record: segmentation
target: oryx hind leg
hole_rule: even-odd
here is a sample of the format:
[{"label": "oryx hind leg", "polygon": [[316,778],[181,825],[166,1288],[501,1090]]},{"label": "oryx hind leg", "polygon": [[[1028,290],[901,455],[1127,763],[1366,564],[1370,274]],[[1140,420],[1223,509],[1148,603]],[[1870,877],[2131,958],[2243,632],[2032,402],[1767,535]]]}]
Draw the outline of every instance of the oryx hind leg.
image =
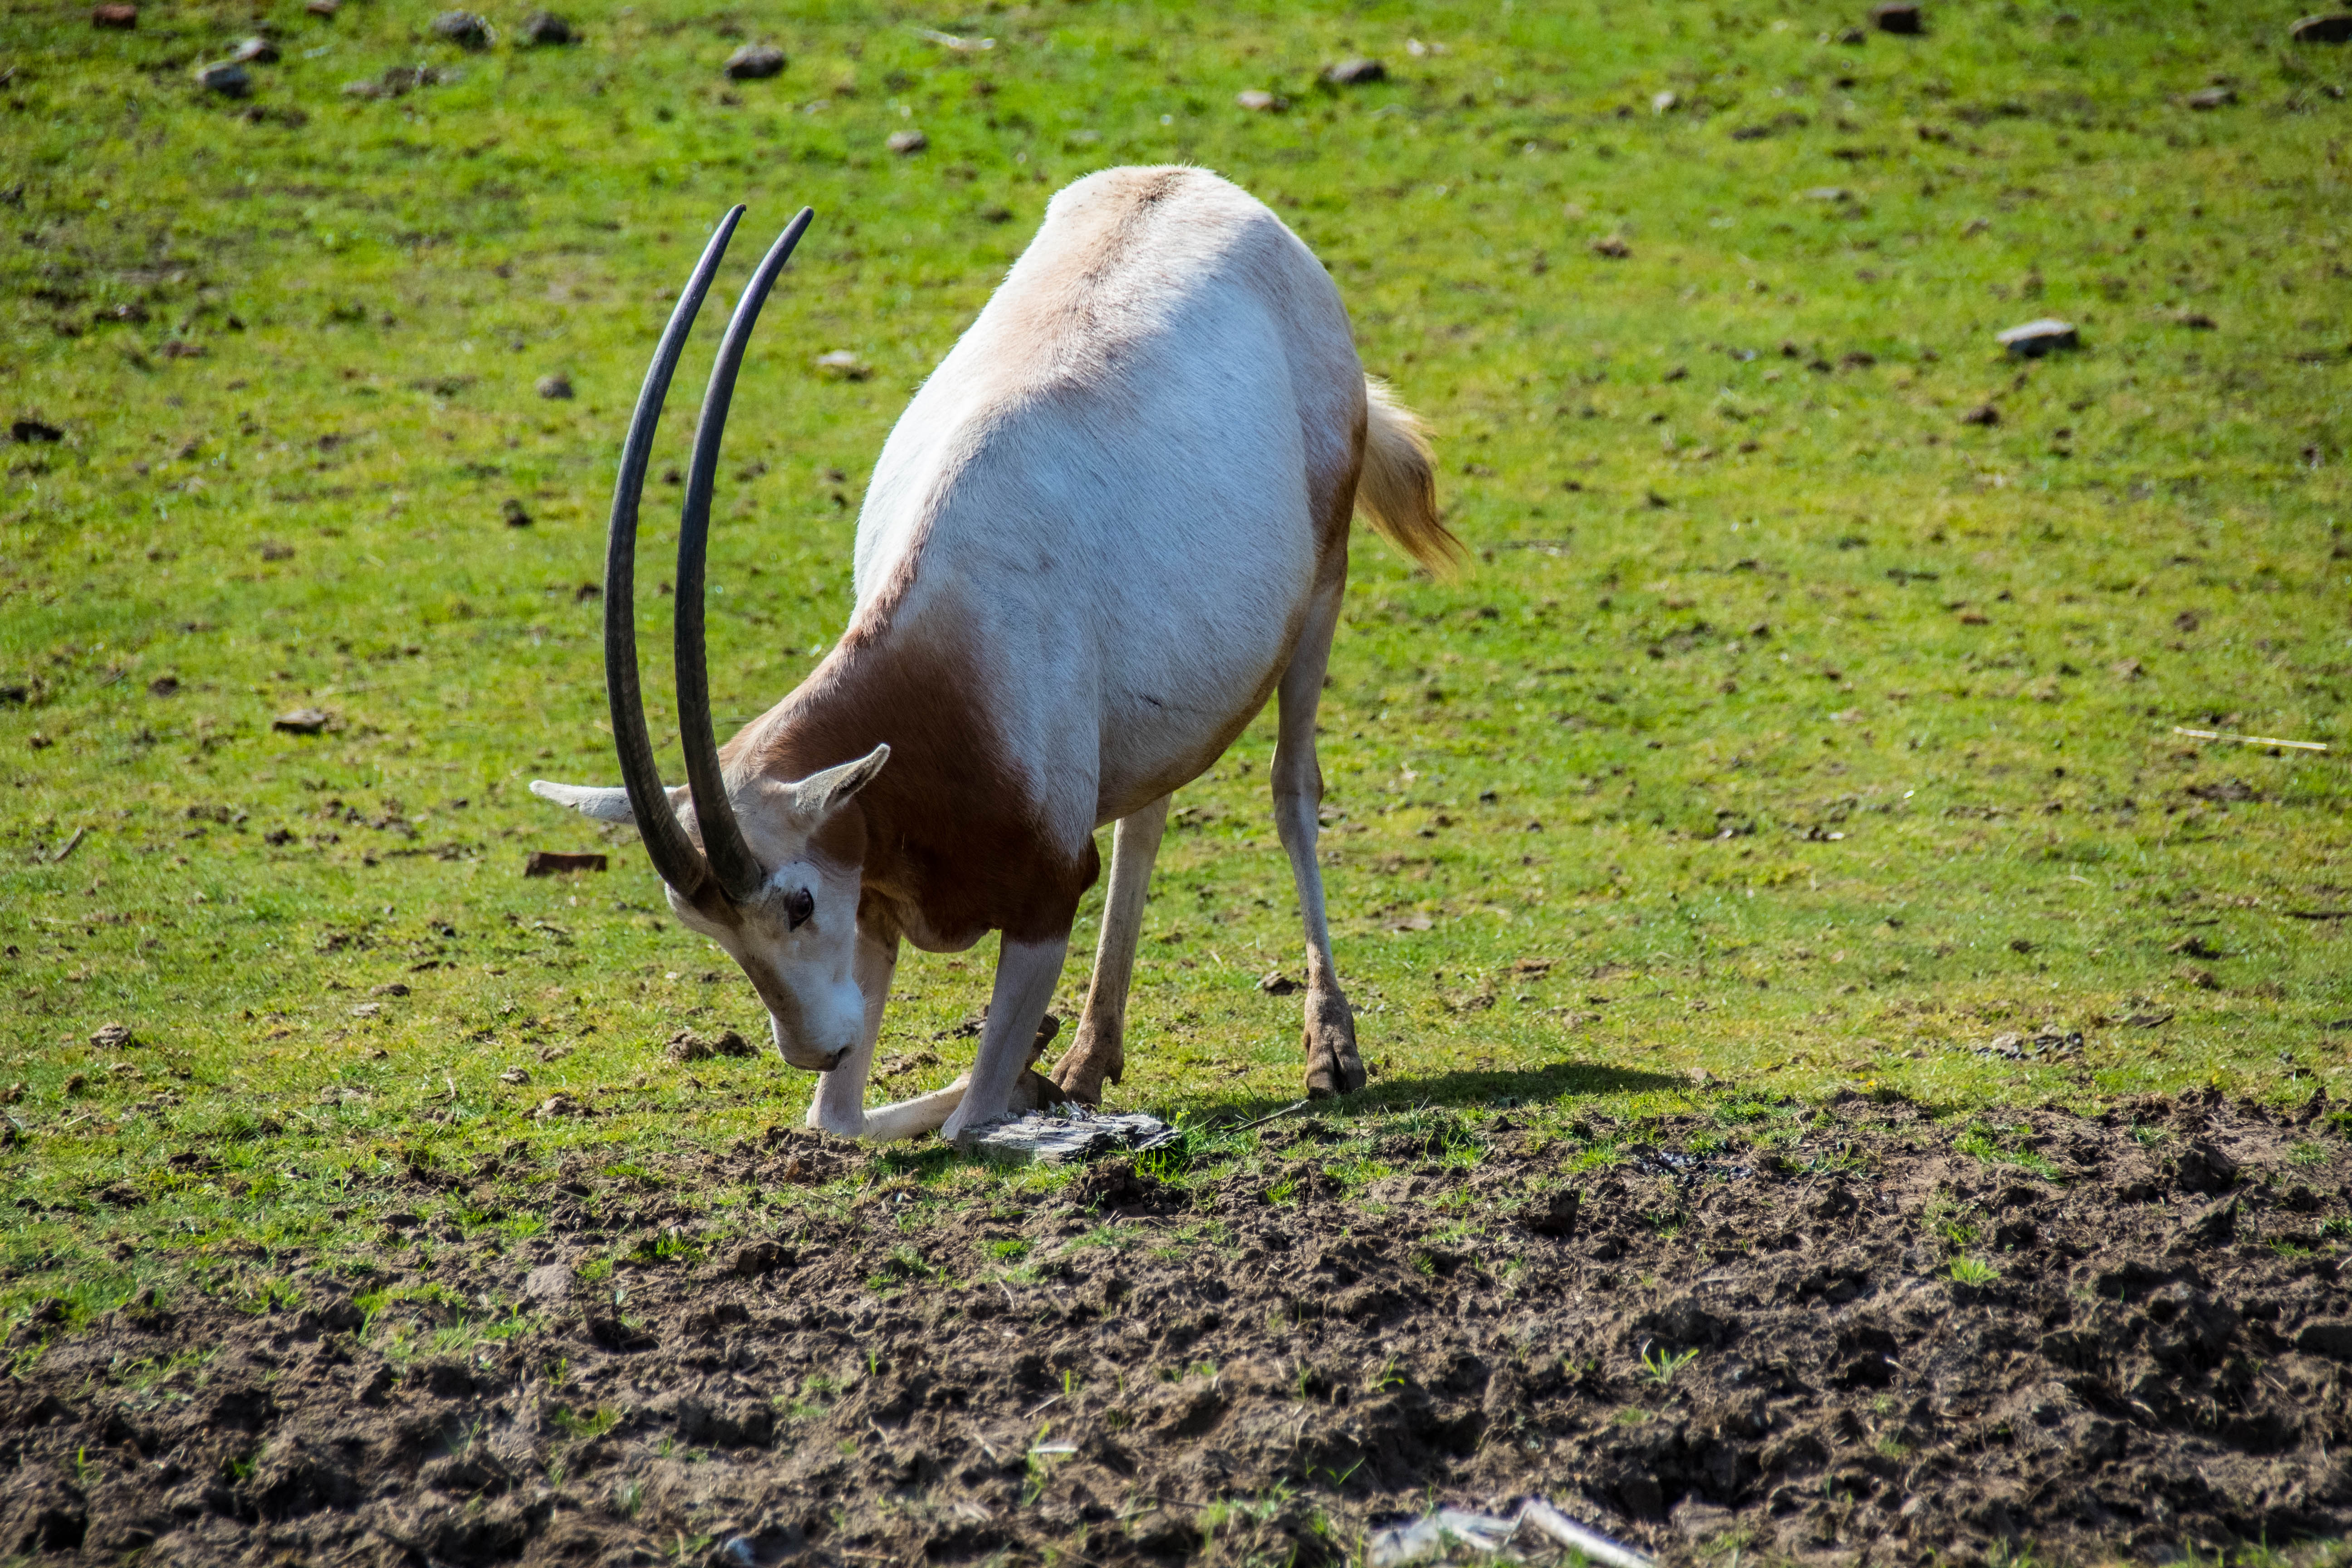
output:
[{"label": "oryx hind leg", "polygon": [[1122,1079],[1124,1018],[1151,872],[1163,834],[1171,797],[1164,796],[1117,821],[1114,830],[1111,872],[1092,978],[1075,1043],[1051,1074],[1062,1097],[1088,1106],[1099,1105],[1104,1082]]},{"label": "oryx hind leg", "polygon": [[1279,838],[1290,861],[1307,942],[1307,994],[1304,1006],[1303,1041],[1307,1061],[1306,1086],[1310,1098],[1347,1093],[1363,1088],[1367,1077],[1356,1045],[1352,1011],[1339,985],[1332,958],[1317,847],[1323,786],[1315,740],[1318,706],[1344,590],[1343,580],[1320,587],[1279,685],[1277,742],[1271,773],[1273,812]]}]

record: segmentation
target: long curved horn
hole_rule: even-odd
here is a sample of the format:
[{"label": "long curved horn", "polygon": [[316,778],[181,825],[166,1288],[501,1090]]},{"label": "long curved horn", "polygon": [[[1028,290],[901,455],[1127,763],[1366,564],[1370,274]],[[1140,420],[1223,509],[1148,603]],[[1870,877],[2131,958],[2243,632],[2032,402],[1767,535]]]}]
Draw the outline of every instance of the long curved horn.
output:
[{"label": "long curved horn", "polygon": [[766,872],[745,841],[733,814],[719,760],[709,703],[704,619],[705,568],[710,510],[720,444],[740,366],[765,297],[813,218],[813,209],[804,207],[784,229],[746,285],[718,351],[702,408],[688,478],[677,552],[675,660],[678,714],[686,765],[709,864],[720,885],[738,902],[751,900],[765,881]]},{"label": "long curved horn", "polygon": [[656,424],[675,370],[698,310],[744,208],[737,205],[723,216],[678,299],[646,374],[624,445],[608,530],[604,603],[604,645],[609,707],[616,751],[631,807],[649,857],[663,880],[690,900],[700,893],[710,868],[688,837],[662,784],[646,727],[639,683],[635,634],[634,558],[638,510]]}]

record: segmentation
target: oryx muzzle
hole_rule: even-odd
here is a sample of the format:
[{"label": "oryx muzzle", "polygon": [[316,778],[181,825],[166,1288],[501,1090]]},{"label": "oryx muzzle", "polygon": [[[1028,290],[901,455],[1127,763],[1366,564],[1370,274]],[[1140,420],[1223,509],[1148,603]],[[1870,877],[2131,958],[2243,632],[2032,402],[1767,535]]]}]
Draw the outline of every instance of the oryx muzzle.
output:
[{"label": "oryx muzzle", "polygon": [[704,575],[709,513],[720,444],[740,364],[764,300],[814,215],[805,207],[789,224],[759,265],[740,298],[714,362],[696,435],[681,516],[676,582],[676,672],[680,742],[704,848],[698,851],[670,804],[656,765],[639,686],[635,634],[634,563],[638,510],[655,432],[677,363],[744,207],[737,205],[725,215],[695,267],[656,347],[625,439],[609,524],[605,571],[604,648],[612,729],[623,779],[646,847],[659,876],[683,898],[699,907],[717,898],[740,903],[755,898],[767,875],[743,837],[726,789],[710,711],[704,633]]}]

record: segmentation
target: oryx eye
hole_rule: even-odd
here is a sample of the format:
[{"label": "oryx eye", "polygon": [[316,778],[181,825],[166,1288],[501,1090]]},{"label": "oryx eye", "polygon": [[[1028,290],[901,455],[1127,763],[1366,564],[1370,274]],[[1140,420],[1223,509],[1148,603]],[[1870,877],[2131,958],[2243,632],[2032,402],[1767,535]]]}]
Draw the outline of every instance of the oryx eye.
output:
[{"label": "oryx eye", "polygon": [[814,893],[806,889],[795,889],[785,896],[783,906],[790,929],[796,929],[813,916],[814,906]]}]

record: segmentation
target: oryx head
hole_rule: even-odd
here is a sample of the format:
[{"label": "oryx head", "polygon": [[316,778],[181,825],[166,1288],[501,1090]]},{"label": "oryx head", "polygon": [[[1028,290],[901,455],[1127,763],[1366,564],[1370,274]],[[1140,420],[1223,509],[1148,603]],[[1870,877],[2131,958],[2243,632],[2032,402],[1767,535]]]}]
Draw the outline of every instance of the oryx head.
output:
[{"label": "oryx head", "polygon": [[677,572],[676,668],[678,720],[688,784],[670,790],[659,781],[639,691],[635,637],[634,561],[637,512],[656,422],[687,337],[743,209],[738,205],[724,217],[681,294],[649,368],[625,442],[609,527],[604,609],[608,700],[623,785],[614,789],[533,782],[533,793],[602,820],[635,823],[680,920],[721,945],[743,969],[770,1013],[778,1050],[795,1068],[827,1070],[861,1042],[865,1003],[852,974],[865,836],[864,816],[848,803],[887,761],[887,745],[795,781],[725,770],[719,758],[710,714],[703,623],[704,570],[709,512],[720,441],[740,360],[763,300],[814,215],[805,208],[788,226],[747,284],[719,347],[698,423],[683,506]]}]

